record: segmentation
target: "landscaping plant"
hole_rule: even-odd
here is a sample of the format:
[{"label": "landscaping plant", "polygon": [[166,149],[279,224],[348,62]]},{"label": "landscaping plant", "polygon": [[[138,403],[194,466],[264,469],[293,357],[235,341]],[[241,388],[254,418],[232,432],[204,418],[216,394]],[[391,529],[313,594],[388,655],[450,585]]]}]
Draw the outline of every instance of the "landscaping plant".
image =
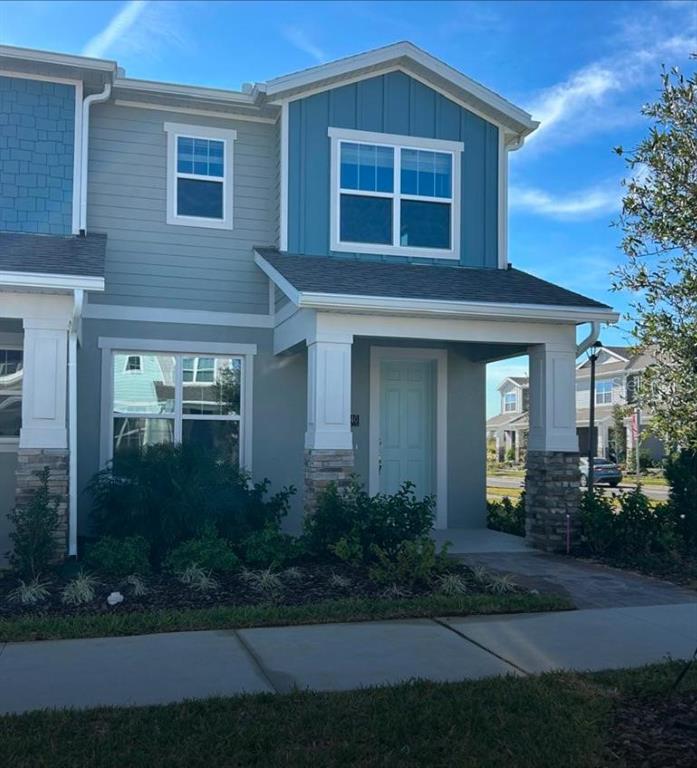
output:
[{"label": "landscaping plant", "polygon": [[150,546],[144,537],[137,535],[121,539],[110,536],[105,536],[87,547],[85,561],[90,568],[106,576],[119,578],[123,578],[132,574],[146,575],[150,569],[149,555]]},{"label": "landscaping plant", "polygon": [[64,604],[73,606],[82,605],[93,601],[96,594],[96,589],[99,584],[98,578],[82,570],[80,570],[76,577],[69,581],[61,592],[61,599]]},{"label": "landscaping plant", "polygon": [[447,543],[439,552],[435,543],[431,538],[423,537],[413,541],[407,539],[401,543],[396,552],[390,552],[373,543],[371,551],[377,561],[369,568],[369,577],[378,584],[395,584],[411,588],[423,585],[431,585],[436,577],[445,573],[451,568],[451,564],[447,557]]},{"label": "landscaping plant", "polygon": [[27,582],[20,580],[19,585],[14,589],[8,593],[7,598],[9,601],[31,606],[45,601],[49,596],[48,583],[43,581],[37,577]]},{"label": "landscaping plant", "polygon": [[297,538],[281,532],[275,522],[269,522],[262,529],[251,534],[244,540],[241,546],[241,552],[243,560],[248,566],[257,567],[282,567],[300,557],[303,551],[302,544]]},{"label": "landscaping plant", "polygon": [[519,536],[525,536],[525,522],[526,518],[525,505],[525,492],[523,491],[517,501],[514,504],[508,496],[504,497],[501,501],[487,501],[487,524],[490,529]]},{"label": "landscaping plant", "polygon": [[669,457],[665,464],[665,476],[670,488],[669,493],[669,503],[676,518],[679,534],[682,540],[686,553],[691,556],[697,557],[697,451],[684,450]]},{"label": "landscaping plant", "polygon": [[23,580],[38,583],[41,575],[45,574],[56,557],[57,545],[56,535],[59,519],[58,509],[61,501],[60,497],[51,495],[48,486],[50,471],[47,467],[36,473],[40,485],[35,489],[26,505],[16,507],[7,515],[14,529],[9,534],[14,547],[8,555],[10,564]]},{"label": "landscaping plant", "polygon": [[183,542],[176,547],[166,556],[164,564],[166,569],[174,573],[181,573],[189,566],[199,566],[205,571],[214,571],[222,573],[231,572],[238,567],[239,561],[230,544],[224,539],[218,536],[214,528],[208,526],[200,537]]}]

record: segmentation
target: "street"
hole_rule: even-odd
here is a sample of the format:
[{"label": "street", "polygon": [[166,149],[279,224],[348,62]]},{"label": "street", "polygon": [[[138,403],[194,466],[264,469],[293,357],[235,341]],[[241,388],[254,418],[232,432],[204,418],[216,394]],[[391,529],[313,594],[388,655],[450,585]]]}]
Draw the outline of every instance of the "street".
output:
[{"label": "street", "polygon": [[[487,475],[487,488],[523,489],[524,485],[524,478],[515,476],[501,475]],[[647,485],[642,485],[642,490],[650,500],[665,501],[668,499],[668,486]],[[636,486],[631,476],[623,481],[617,488],[610,488],[607,486],[598,486],[604,489],[608,493],[616,494],[622,491],[630,491]]]}]

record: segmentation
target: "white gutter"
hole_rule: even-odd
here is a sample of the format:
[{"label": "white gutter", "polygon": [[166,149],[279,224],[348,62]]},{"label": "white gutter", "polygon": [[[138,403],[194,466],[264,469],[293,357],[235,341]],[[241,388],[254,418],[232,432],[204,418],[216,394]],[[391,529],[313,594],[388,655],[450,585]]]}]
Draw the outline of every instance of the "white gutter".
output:
[{"label": "white gutter", "polygon": [[600,321],[591,321],[591,329],[589,335],[577,345],[576,356],[578,358],[597,341],[600,333]]},{"label": "white gutter", "polygon": [[83,235],[86,231],[87,197],[88,161],[89,131],[89,112],[92,104],[106,101],[110,97],[111,91],[111,84],[106,83],[103,92],[90,95],[83,100],[82,127],[80,182],[80,200],[79,231]]},{"label": "white gutter", "polygon": [[74,292],[74,302],[73,313],[70,324],[68,340],[68,429],[69,459],[68,496],[69,500],[68,529],[68,557],[77,557],[77,400],[77,351],[84,300],[84,291],[77,288]]}]

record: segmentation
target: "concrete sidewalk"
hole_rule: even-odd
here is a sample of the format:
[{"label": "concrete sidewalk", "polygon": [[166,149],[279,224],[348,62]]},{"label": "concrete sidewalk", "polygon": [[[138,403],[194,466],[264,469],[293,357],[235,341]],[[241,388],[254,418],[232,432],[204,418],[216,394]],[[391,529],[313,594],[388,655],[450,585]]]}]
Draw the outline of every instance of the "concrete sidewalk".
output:
[{"label": "concrete sidewalk", "polygon": [[5,644],[0,650],[0,713],[23,712],[40,708],[142,705],[169,703],[192,698],[302,689],[330,691],[397,683],[416,678],[440,681],[457,681],[504,674],[521,675],[563,668],[580,671],[637,666],[670,658],[689,658],[697,645],[697,603],[586,610],[557,613],[397,621],[161,634],[130,637]]}]

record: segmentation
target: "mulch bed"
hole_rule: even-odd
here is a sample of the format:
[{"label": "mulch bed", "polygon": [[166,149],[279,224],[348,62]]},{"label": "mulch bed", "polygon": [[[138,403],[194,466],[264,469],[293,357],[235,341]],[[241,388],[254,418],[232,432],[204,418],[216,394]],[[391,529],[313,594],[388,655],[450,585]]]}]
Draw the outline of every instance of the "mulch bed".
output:
[{"label": "mulch bed", "polygon": [[695,768],[697,764],[697,692],[687,692],[659,697],[623,700],[617,707],[609,748],[611,759],[619,765],[625,765],[631,768]]},{"label": "mulch bed", "polygon": [[[246,606],[273,603],[279,605],[296,606],[343,598],[377,598],[385,595],[385,587],[368,580],[367,571],[338,563],[330,565],[308,564],[276,572],[282,583],[280,591],[265,591],[238,571],[228,574],[214,574],[219,587],[209,592],[201,592],[182,583],[173,575],[163,573],[146,576],[147,595],[139,596],[134,595],[132,586],[122,580],[99,577],[101,582],[93,602],[79,606],[64,605],[61,600],[61,591],[70,578],[66,575],[55,574],[49,581],[50,598],[37,605],[29,606],[7,600],[7,594],[18,585],[17,578],[9,573],[0,577],[0,619],[25,615],[72,616],[145,611],[164,609],[210,608],[218,606]],[[485,593],[483,587],[476,582],[470,569],[465,566],[456,566],[455,570],[467,583],[468,595]],[[113,590],[123,593],[124,601],[114,607],[107,605],[106,598]],[[405,596],[429,595],[433,591],[424,587],[411,590]],[[332,581],[336,576],[349,580],[345,587]]]}]

